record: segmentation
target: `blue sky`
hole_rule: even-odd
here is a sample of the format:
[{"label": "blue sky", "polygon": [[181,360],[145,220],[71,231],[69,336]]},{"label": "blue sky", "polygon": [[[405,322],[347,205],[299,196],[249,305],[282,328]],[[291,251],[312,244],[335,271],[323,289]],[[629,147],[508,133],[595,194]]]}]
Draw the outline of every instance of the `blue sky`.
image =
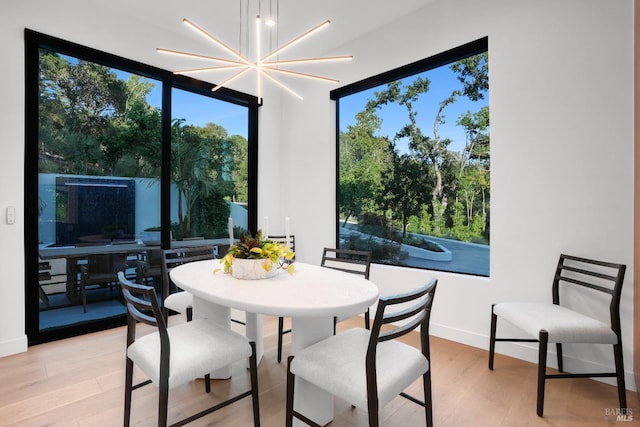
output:
[{"label": "blue sky", "polygon": [[[247,108],[212,98],[198,95],[178,89],[172,89],[172,118],[185,119],[186,123],[202,127],[211,122],[223,126],[227,131],[229,135],[240,135],[248,139],[248,121]],[[161,109],[162,103],[162,95],[161,82],[153,79],[143,78],[155,85],[151,92],[147,97],[147,101],[151,106]],[[128,80],[132,74],[115,68],[110,69],[122,80]],[[60,54],[62,58],[66,59],[69,63],[76,64],[78,59],[71,56]]]},{"label": "blue sky", "polygon": [[[178,89],[172,89],[172,117],[186,120],[187,124],[203,126],[210,122],[223,126],[227,130],[229,135],[239,135],[248,138],[247,108],[212,98],[202,96]],[[418,112],[417,123],[425,135],[433,136],[433,124],[439,103],[451,94],[454,89],[461,89],[461,84],[448,66],[447,65],[419,74],[431,81],[429,91],[421,96],[415,106]],[[442,138],[451,138],[453,142],[448,146],[451,151],[461,151],[465,144],[465,134],[461,127],[456,125],[457,118],[469,110],[476,112],[483,106],[488,105],[488,98],[474,103],[465,97],[458,97],[456,102],[446,107],[444,111],[445,123],[440,125],[440,134]],[[364,109],[366,102],[373,97],[374,92],[384,89],[386,85],[381,86],[340,99],[340,126],[343,131],[350,125],[355,124],[355,115]],[[393,104],[389,104],[380,108],[378,116],[383,119],[379,135],[393,139],[396,133],[408,122],[406,108]],[[161,109],[161,83],[155,80],[147,79],[156,85],[147,98],[150,105]],[[131,74],[117,69],[112,69],[122,80],[127,80]],[[406,141],[398,141],[397,146],[402,152],[406,152]],[[410,84],[418,75],[403,79],[403,84]],[[72,63],[78,60],[72,57],[61,55]]]},{"label": "blue sky", "polygon": [[[425,135],[433,137],[433,124],[440,102],[450,95],[454,89],[461,89],[461,84],[447,65],[410,77],[403,79],[403,85],[410,84],[419,76],[425,77],[430,80],[429,91],[422,95],[414,105],[414,109],[418,112],[416,119],[419,127]],[[441,138],[451,138],[452,142],[449,146],[449,150],[456,151],[463,150],[465,143],[465,134],[462,128],[455,124],[460,116],[469,110],[473,112],[477,111],[483,106],[488,105],[488,98],[474,103],[465,97],[458,97],[456,102],[446,107],[444,113],[445,123],[440,125],[439,130]],[[374,98],[374,92],[386,89],[387,84],[345,97],[340,99],[340,125],[341,131],[346,131],[347,126],[356,124],[355,115],[363,109],[368,100]],[[382,120],[379,136],[388,136],[391,140],[399,130],[408,123],[408,116],[406,108],[395,104],[388,104],[378,109],[378,115]],[[397,146],[401,152],[406,152],[407,141],[398,141]]]},{"label": "blue sky", "polygon": [[[223,126],[227,131],[229,135],[240,135],[248,139],[248,121],[247,108],[226,102],[174,88],[172,91],[172,118],[181,119],[186,119],[186,124],[190,124],[202,127],[211,122]],[[158,83],[155,90],[146,98],[150,105],[160,108],[161,104],[161,90]]]},{"label": "blue sky", "polygon": [[[210,122],[221,125],[228,131],[229,135],[240,135],[247,138],[248,129],[246,108],[212,98],[202,96],[178,89],[173,89],[172,96],[173,106],[172,117],[186,119],[187,124],[203,126]],[[419,74],[431,81],[428,92],[421,96],[415,106],[418,112],[417,122],[423,133],[433,137],[433,124],[439,103],[451,94],[454,89],[461,89],[461,84],[447,65]],[[456,102],[446,107],[444,111],[445,123],[440,125],[439,131],[442,138],[449,138],[453,141],[448,148],[453,151],[461,151],[465,144],[465,134],[462,128],[456,125],[458,118],[469,110],[473,112],[488,104],[488,99],[474,102],[462,96],[457,98]],[[374,92],[386,89],[385,85],[355,94],[340,99],[340,122],[341,130],[346,130],[347,126],[355,124],[355,115],[364,109],[366,102],[374,97]],[[408,121],[406,108],[395,104],[389,104],[380,108],[378,115],[383,119],[379,135],[393,139],[395,135]],[[150,105],[161,108],[161,94],[160,83],[156,81],[156,87],[147,98]],[[397,147],[403,152],[407,152],[407,141],[397,141]],[[410,84],[419,76],[413,76],[403,79],[403,84]],[[128,79],[128,73],[115,70],[121,78]]]}]

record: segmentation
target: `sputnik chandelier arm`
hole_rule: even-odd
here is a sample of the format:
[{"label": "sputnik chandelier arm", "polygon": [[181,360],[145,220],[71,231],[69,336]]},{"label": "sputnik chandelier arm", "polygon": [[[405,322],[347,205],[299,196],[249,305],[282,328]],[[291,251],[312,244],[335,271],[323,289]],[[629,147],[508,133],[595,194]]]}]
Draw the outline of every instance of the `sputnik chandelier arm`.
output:
[{"label": "sputnik chandelier arm", "polygon": [[241,62],[226,59],[215,57],[198,54],[180,51],[168,49],[160,48],[156,48],[157,52],[165,54],[169,54],[188,57],[193,58],[219,62],[241,66],[245,66],[245,64]]},{"label": "sputnik chandelier arm", "polygon": [[284,90],[301,100],[304,98],[270,74],[276,73],[334,83],[340,82],[338,80],[311,74],[288,70],[280,68],[287,65],[306,64],[350,60],[353,56],[343,56],[321,57],[281,60],[269,60],[276,56],[326,27],[330,24],[329,20],[324,21],[262,57],[260,52],[261,42],[261,22],[259,14],[256,18],[256,59],[253,63],[245,56],[227,45],[187,18],[183,19],[184,24],[232,56],[235,59],[227,59],[169,49],[157,48],[157,52],[210,61],[220,62],[227,65],[196,68],[174,71],[174,74],[184,74],[226,70],[239,69],[239,71],[215,86],[211,91],[216,91],[244,75],[250,71],[255,70],[258,102],[261,102],[262,94],[262,84],[261,80],[263,76]]},{"label": "sputnik chandelier arm", "polygon": [[339,83],[339,80],[320,76],[288,70],[281,69],[275,68],[269,66],[263,65],[262,70],[266,70],[272,72],[276,72],[296,76],[323,81],[335,83]]},{"label": "sputnik chandelier arm", "polygon": [[305,64],[323,62],[330,62],[346,60],[352,60],[354,56],[335,56],[333,57],[328,57],[310,58],[289,60],[267,61],[262,62],[263,66],[274,65],[286,65]]},{"label": "sputnik chandelier arm", "polygon": [[197,32],[216,44],[249,66],[254,66],[248,59],[228,46],[224,43],[213,36],[197,25],[186,18],[184,18],[183,21],[186,25],[193,29]]},{"label": "sputnik chandelier arm", "polygon": [[327,20],[322,23],[316,26],[299,36],[293,39],[274,51],[270,53],[266,56],[259,61],[261,62],[265,61],[270,58],[279,54],[292,46],[305,39],[314,33],[330,25],[330,21]]}]

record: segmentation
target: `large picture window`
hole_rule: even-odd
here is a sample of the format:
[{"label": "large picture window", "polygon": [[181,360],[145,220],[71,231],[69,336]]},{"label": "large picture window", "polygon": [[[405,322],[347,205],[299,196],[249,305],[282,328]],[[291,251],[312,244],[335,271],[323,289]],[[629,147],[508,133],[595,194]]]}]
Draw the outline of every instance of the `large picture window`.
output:
[{"label": "large picture window", "polygon": [[485,38],[420,61],[333,91],[330,96],[337,101],[337,146],[338,182],[337,199],[338,247],[371,251],[373,262],[485,276],[489,276],[490,202],[490,167],[488,42]]}]

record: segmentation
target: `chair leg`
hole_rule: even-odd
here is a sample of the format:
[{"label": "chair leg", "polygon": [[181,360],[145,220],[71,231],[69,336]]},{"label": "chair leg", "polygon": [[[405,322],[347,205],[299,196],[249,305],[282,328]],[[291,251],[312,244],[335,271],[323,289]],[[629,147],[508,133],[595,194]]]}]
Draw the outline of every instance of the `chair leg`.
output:
[{"label": "chair leg", "polygon": [[169,391],[168,382],[168,377],[164,382],[160,384],[159,391],[158,421],[158,427],[166,427],[168,423],[168,395]]},{"label": "chair leg", "polygon": [[206,374],[204,378],[205,384],[205,391],[208,395],[211,391],[211,387],[210,374]]},{"label": "chair leg", "polygon": [[254,423],[254,427],[260,427],[259,395],[258,382],[257,368],[256,347],[255,342],[250,342],[251,347],[252,351],[249,361],[250,367],[250,373],[252,396],[252,400]]},{"label": "chair leg", "polygon": [[286,427],[292,427],[293,419],[294,388],[295,382],[295,376],[291,373],[290,366],[294,356],[289,356],[287,363],[287,383],[286,406]]},{"label": "chair leg", "polygon": [[368,308],[364,314],[365,324],[365,329],[370,330],[370,309]]},{"label": "chair leg", "polygon": [[133,361],[127,357],[126,363],[125,386],[124,412],[124,427],[129,427],[130,423],[131,407],[132,397],[133,375]]},{"label": "chair leg", "polygon": [[492,305],[491,310],[491,327],[490,332],[489,355],[489,369],[492,370],[494,369],[495,341],[496,337],[497,315],[493,314],[494,305]]},{"label": "chair leg", "polygon": [[379,418],[377,401],[375,398],[371,399],[369,395],[368,398],[368,415],[369,427],[379,427]]},{"label": "chair leg", "polygon": [[191,307],[187,307],[186,310],[186,317],[188,322],[192,321],[193,319],[193,308]]},{"label": "chair leg", "polygon": [[83,307],[83,312],[85,313],[87,312],[86,293],[86,287],[84,281],[85,280],[81,280],[81,296]]},{"label": "chair leg", "polygon": [[426,425],[428,427],[433,427],[432,389],[431,386],[431,368],[423,376],[424,402],[425,407]]},{"label": "chair leg", "polygon": [[283,337],[284,333],[284,318],[279,316],[278,321],[278,337],[277,358],[277,362],[280,363],[282,358]]},{"label": "chair leg", "polygon": [[627,405],[626,394],[626,390],[624,374],[623,357],[622,344],[614,344],[614,357],[615,361],[618,391],[620,409],[625,409],[626,411]]},{"label": "chair leg", "polygon": [[539,336],[539,350],[538,373],[537,407],[537,415],[541,417],[543,416],[544,397],[545,391],[546,369],[547,355],[548,333],[547,331],[540,331]]},{"label": "chair leg", "polygon": [[557,358],[558,364],[558,371],[560,372],[564,372],[563,367],[563,357],[562,344],[560,343],[556,343]]}]

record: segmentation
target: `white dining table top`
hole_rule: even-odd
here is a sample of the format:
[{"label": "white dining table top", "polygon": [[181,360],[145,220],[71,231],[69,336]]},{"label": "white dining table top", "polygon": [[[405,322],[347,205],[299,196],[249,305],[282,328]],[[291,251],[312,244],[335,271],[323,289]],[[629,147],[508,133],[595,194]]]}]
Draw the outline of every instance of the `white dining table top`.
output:
[{"label": "white dining table top", "polygon": [[297,262],[294,264],[296,268],[292,275],[280,269],[274,277],[260,280],[239,280],[222,271],[223,266],[218,259],[188,263],[175,268],[170,272],[171,278],[179,287],[191,293],[195,296],[214,303],[252,313],[290,317],[316,317],[348,315],[376,303],[379,293],[377,285],[358,274],[353,274],[315,265]]}]

